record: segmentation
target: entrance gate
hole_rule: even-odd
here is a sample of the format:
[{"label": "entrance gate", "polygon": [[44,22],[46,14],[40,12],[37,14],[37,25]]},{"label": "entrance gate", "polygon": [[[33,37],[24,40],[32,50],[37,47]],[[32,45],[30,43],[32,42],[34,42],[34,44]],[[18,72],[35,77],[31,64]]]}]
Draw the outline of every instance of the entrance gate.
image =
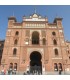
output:
[{"label": "entrance gate", "polygon": [[38,74],[42,74],[42,64],[41,59],[42,57],[40,53],[36,51],[35,51],[31,53],[30,58],[30,73],[35,74],[35,73]]}]

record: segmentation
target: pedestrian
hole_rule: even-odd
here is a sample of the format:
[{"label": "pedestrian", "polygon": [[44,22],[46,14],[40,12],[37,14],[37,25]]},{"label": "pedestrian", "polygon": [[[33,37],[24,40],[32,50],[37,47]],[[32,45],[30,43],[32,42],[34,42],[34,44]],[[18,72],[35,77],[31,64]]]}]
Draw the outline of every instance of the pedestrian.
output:
[{"label": "pedestrian", "polygon": [[1,70],[1,75],[4,75],[4,69]]},{"label": "pedestrian", "polygon": [[59,71],[59,75],[61,75],[62,70],[60,68]]},{"label": "pedestrian", "polygon": [[6,73],[6,69],[4,67],[4,76]]}]

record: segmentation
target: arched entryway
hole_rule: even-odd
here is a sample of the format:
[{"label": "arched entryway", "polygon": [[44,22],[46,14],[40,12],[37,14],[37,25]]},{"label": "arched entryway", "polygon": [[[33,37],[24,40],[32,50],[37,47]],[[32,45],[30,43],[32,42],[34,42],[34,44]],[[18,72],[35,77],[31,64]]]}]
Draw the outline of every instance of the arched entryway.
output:
[{"label": "arched entryway", "polygon": [[41,61],[42,57],[40,53],[36,51],[33,51],[30,56],[30,72],[33,73],[37,73],[40,74],[38,73],[42,74],[42,62]]}]

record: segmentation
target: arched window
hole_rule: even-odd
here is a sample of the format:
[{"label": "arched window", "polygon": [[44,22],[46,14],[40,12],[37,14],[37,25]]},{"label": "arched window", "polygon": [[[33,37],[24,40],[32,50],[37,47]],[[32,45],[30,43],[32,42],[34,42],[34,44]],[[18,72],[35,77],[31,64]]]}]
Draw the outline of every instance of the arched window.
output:
[{"label": "arched window", "polygon": [[58,49],[54,49],[54,52],[57,57],[58,54]]},{"label": "arched window", "polygon": [[51,35],[56,36],[56,33],[54,32],[51,33],[53,34]]},{"label": "arched window", "polygon": [[54,38],[53,43],[55,45],[57,45],[57,42]]},{"label": "arched window", "polygon": [[13,53],[13,55],[16,55],[17,54],[17,50],[18,49],[14,48]]},{"label": "arched window", "polygon": [[14,63],[14,70],[17,70],[17,63]]},{"label": "arched window", "polygon": [[62,70],[62,65],[63,64],[59,63],[59,70],[63,71]]},{"label": "arched window", "polygon": [[39,44],[39,33],[36,31],[35,30],[32,34],[32,44]]},{"label": "arched window", "polygon": [[16,36],[20,34],[19,33],[17,30],[15,34]]},{"label": "arched window", "polygon": [[46,40],[47,39],[43,38],[43,45],[46,45]]},{"label": "arched window", "polygon": [[69,55],[69,51],[68,49],[68,53]]},{"label": "arched window", "polygon": [[17,45],[18,41],[19,40],[15,39],[14,44]]},{"label": "arched window", "polygon": [[58,67],[57,63],[54,63],[54,71],[58,71]]},{"label": "arched window", "polygon": [[11,71],[13,68],[13,63],[10,63],[9,68]]}]

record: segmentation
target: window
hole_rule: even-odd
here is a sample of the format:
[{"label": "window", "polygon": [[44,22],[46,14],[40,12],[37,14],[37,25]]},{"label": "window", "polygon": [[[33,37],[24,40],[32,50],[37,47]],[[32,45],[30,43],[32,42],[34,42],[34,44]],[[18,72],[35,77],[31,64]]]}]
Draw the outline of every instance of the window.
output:
[{"label": "window", "polygon": [[63,71],[62,70],[62,65],[63,64],[59,63],[59,70]]},{"label": "window", "polygon": [[39,33],[36,31],[35,30],[32,34],[32,44],[39,44]]},{"label": "window", "polygon": [[18,42],[17,38],[14,42],[14,43],[16,46]]},{"label": "window", "polygon": [[43,45],[46,45],[46,40],[47,39],[43,38]]},{"label": "window", "polygon": [[17,70],[17,63],[14,63],[14,70]]},{"label": "window", "polygon": [[68,49],[68,53],[69,55],[69,51]]},{"label": "window", "polygon": [[17,50],[18,49],[14,48],[13,53],[13,55],[16,55],[17,54]]},{"label": "window", "polygon": [[54,49],[54,52],[57,57],[58,54],[58,49]]},{"label": "window", "polygon": [[58,67],[57,63],[54,63],[54,71],[58,71]]},{"label": "window", "polygon": [[16,31],[15,35],[19,35],[19,33],[20,32]]},{"label": "window", "polygon": [[57,42],[54,38],[53,43],[55,45],[57,45]]},{"label": "window", "polygon": [[69,58],[70,60],[70,55]]},{"label": "window", "polygon": [[54,32],[51,33],[53,34],[51,35],[56,36],[56,33]]},{"label": "window", "polygon": [[12,70],[13,68],[13,63],[10,63],[9,69]]}]

